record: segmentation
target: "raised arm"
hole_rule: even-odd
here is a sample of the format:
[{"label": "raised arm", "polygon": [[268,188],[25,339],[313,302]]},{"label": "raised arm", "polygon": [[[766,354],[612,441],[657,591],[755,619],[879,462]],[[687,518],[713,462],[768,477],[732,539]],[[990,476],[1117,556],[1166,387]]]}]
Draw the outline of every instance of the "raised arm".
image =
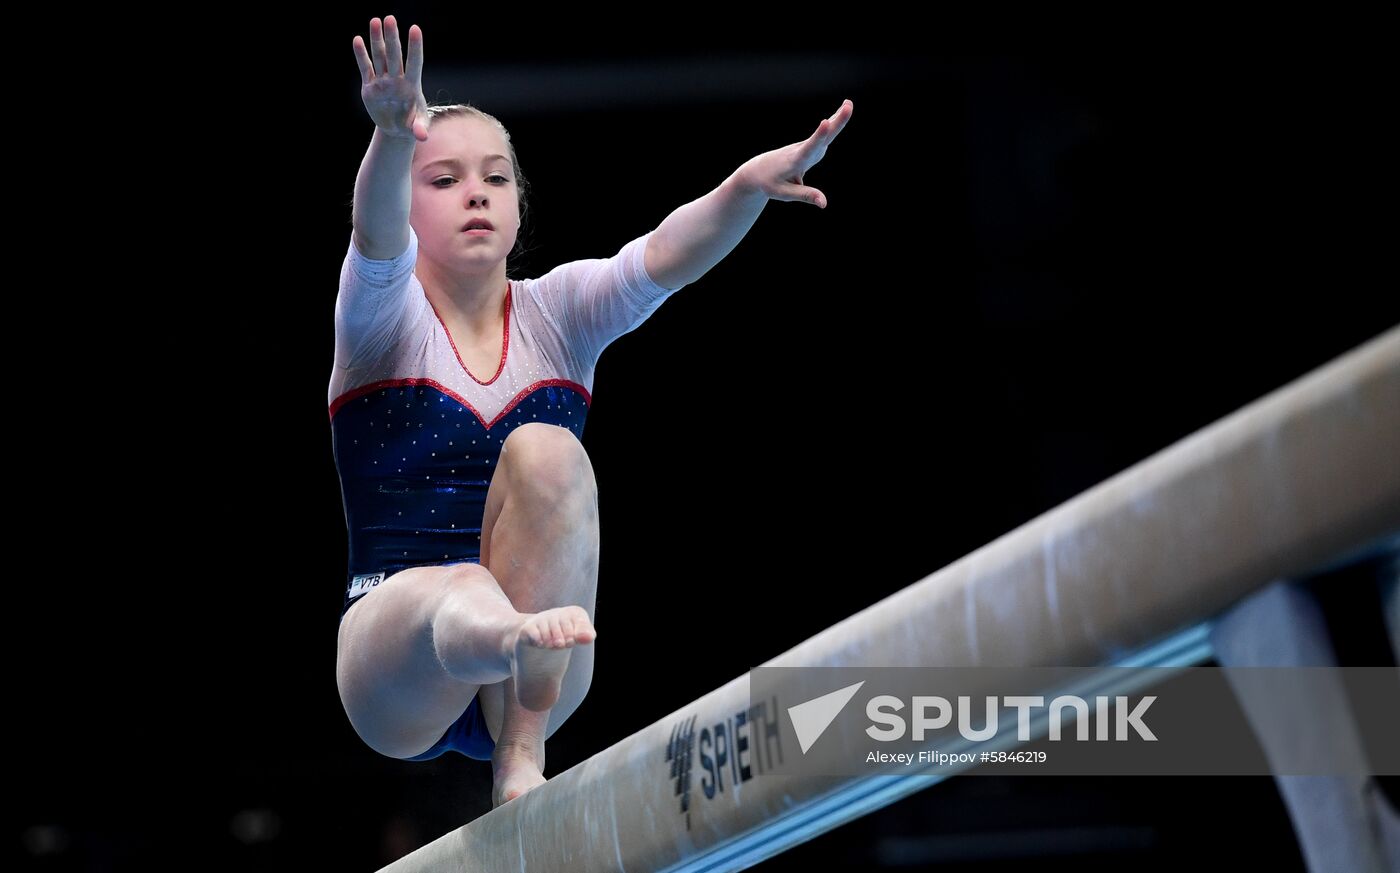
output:
[{"label": "raised arm", "polygon": [[362,77],[362,100],[376,127],[356,180],[352,217],[355,245],[367,258],[385,260],[399,256],[407,249],[411,200],[411,164],[416,142],[428,140],[428,108],[422,92],[423,45],[422,30],[416,25],[410,26],[407,68],[403,64],[403,53],[394,16],[387,16],[382,25],[377,17],[370,20],[372,58],[359,34],[354,37],[353,46]]},{"label": "raised arm", "polygon": [[824,193],[803,184],[803,174],[823,158],[828,145],[844,127],[853,113],[853,103],[847,99],[832,117],[823,120],[807,140],[758,155],[745,163],[713,191],[676,209],[651,233],[645,252],[646,272],[661,286],[675,289],[698,280],[737,246],[756,220],[768,200],[803,201],[825,209],[827,201]]}]

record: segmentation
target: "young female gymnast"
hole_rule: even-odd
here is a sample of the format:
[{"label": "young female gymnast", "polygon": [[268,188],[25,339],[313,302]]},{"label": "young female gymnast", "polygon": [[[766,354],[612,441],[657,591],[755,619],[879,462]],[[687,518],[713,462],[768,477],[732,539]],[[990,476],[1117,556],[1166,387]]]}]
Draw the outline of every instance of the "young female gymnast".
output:
[{"label": "young female gymnast", "polygon": [[353,39],[365,106],[376,127],[355,185],[352,238],[342,269],[335,311],[335,362],[328,397],[334,451],[349,532],[349,579],[338,636],[337,685],[348,719],[365,744],[387,756],[416,761],[437,757],[449,749],[493,764],[495,806],[544,783],[545,741],[578,708],[592,680],[599,532],[594,473],[580,440],[597,358],[610,342],[641,324],[671,293],[703,276],[741,241],[769,199],[826,205],[826,197],[801,181],[853,114],[848,100],[807,139],[749,159],[714,191],[673,211],[656,229],[626,244],[611,258],[568,262],[533,280],[507,277],[507,258],[518,240],[526,189],[508,132],[495,118],[467,105],[428,107],[422,93],[423,35],[416,25],[409,30],[406,67],[395,19],[370,21],[369,50],[358,35]]}]

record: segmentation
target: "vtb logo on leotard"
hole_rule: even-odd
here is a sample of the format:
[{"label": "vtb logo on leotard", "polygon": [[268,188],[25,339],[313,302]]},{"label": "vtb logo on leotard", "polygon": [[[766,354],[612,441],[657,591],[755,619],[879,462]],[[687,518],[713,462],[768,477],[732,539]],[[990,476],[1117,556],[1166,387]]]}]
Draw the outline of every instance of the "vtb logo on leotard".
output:
[{"label": "vtb logo on leotard", "polygon": [[385,577],[385,573],[381,571],[376,573],[358,575],[353,577],[348,587],[347,594],[347,599],[353,599],[366,593],[371,589],[381,583]]}]

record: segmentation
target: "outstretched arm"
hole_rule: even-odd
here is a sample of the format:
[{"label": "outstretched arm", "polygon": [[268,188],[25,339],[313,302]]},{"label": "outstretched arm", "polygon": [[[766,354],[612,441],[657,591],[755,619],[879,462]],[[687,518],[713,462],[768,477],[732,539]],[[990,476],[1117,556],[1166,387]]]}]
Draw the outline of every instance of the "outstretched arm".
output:
[{"label": "outstretched arm", "polygon": [[361,98],[376,127],[356,181],[352,212],[354,242],[360,252],[372,259],[389,260],[405,252],[409,244],[409,220],[411,201],[411,166],[416,144],[428,139],[428,110],[421,84],[423,64],[423,34],[417,25],[410,26],[406,65],[396,20],[391,14],[381,23],[378,18],[371,18],[369,49],[357,34],[351,42],[362,77]]},{"label": "outstretched arm", "polygon": [[832,117],[823,120],[807,140],[758,155],[745,163],[713,191],[674,210],[648,238],[644,264],[649,275],[663,288],[678,288],[698,280],[737,246],[756,220],[768,200],[803,201],[825,209],[828,200],[819,190],[802,184],[803,174],[823,158],[828,146],[846,125],[853,111],[853,103],[847,99]]}]

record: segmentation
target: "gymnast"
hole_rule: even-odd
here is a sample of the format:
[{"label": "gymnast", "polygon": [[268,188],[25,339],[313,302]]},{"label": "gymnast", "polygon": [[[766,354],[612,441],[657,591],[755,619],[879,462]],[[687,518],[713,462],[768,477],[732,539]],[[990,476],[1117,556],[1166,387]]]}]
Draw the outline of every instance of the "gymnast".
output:
[{"label": "gymnast", "polygon": [[508,132],[496,118],[466,103],[428,107],[421,86],[424,56],[422,28],[409,27],[406,65],[394,16],[370,19],[369,42],[353,37],[365,106],[376,127],[355,183],[351,234],[335,306],[335,361],[328,394],[333,450],[343,498],[349,539],[348,582],[339,624],[336,675],[341,702],[357,735],[376,753],[419,762],[452,751],[492,763],[494,807],[544,783],[545,742],[579,706],[592,681],[599,540],[597,493],[592,465],[580,442],[598,356],[609,343],[640,325],[670,294],[699,279],[739,244],[769,199],[827,206],[826,196],[802,181],[854,112],[848,99],[805,140],[750,158],[713,191],[675,210],[653,230],[625,244],[614,256],[563,263],[538,279],[511,279],[506,272],[527,211],[528,188]]}]

